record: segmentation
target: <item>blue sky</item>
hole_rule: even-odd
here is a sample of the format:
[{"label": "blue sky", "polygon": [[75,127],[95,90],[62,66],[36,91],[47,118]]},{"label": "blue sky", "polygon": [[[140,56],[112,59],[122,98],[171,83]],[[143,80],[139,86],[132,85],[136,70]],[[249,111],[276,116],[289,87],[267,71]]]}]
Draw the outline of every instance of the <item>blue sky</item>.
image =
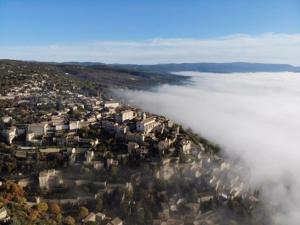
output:
[{"label": "blue sky", "polygon": [[37,47],[55,45],[61,46],[79,44],[81,45],[97,41],[130,42],[142,42],[155,39],[190,39],[205,40],[239,34],[245,34],[254,37],[267,33],[284,34],[300,34],[300,0],[197,0],[180,1],[176,0],[90,0],[0,0],[0,45],[3,49],[28,46]]}]

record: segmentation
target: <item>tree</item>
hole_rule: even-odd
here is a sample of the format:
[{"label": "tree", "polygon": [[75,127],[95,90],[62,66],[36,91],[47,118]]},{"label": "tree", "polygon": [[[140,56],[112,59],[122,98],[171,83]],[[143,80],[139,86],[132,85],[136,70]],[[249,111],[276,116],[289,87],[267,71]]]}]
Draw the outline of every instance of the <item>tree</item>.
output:
[{"label": "tree", "polygon": [[127,201],[124,201],[120,203],[119,209],[120,211],[120,215],[124,217],[129,216],[130,212],[129,209],[130,211],[129,205]]},{"label": "tree", "polygon": [[137,220],[138,224],[142,224],[141,225],[145,224],[144,220],[145,222],[145,213],[143,208],[139,208],[138,210],[137,208]]},{"label": "tree", "polygon": [[38,217],[39,213],[37,210],[33,210],[30,214],[29,218],[30,218],[31,221],[35,221]]},{"label": "tree", "polygon": [[38,211],[41,212],[46,212],[48,209],[48,204],[46,202],[42,202],[38,204],[37,207]]},{"label": "tree", "polygon": [[112,166],[111,169],[111,175],[114,177],[116,177],[118,173],[118,167],[116,166]]},{"label": "tree", "polygon": [[6,162],[6,167],[8,172],[10,173],[16,168],[16,164],[12,162]]},{"label": "tree", "polygon": [[15,195],[19,197],[23,197],[24,196],[24,192],[22,188],[22,187],[15,183],[14,182],[11,186],[11,190]]},{"label": "tree", "polygon": [[148,224],[152,224],[153,219],[153,215],[151,209],[144,209],[145,217],[145,223]]},{"label": "tree", "polygon": [[79,217],[82,219],[86,217],[89,213],[89,210],[85,207],[80,207],[79,210]]},{"label": "tree", "polygon": [[56,203],[51,203],[50,205],[50,209],[51,213],[57,215],[61,213],[61,211],[60,206]]},{"label": "tree", "polygon": [[181,163],[185,163],[187,161],[188,157],[187,158],[186,154],[184,154],[181,150],[179,153],[179,162]]},{"label": "tree", "polygon": [[72,216],[67,216],[64,221],[64,224],[69,225],[75,225],[76,221],[75,220]]},{"label": "tree", "polygon": [[98,198],[96,203],[96,207],[97,211],[102,211],[103,209],[103,202],[101,198]]},{"label": "tree", "polygon": [[46,221],[47,223],[45,224],[53,225],[57,225],[57,222],[55,220],[51,219],[47,219]]},{"label": "tree", "polygon": [[26,202],[27,200],[25,197],[15,196],[13,200],[16,202],[21,203],[22,204]]},{"label": "tree", "polygon": [[57,224],[62,224],[63,218],[62,214],[60,213],[56,215],[56,221],[59,223]]},{"label": "tree", "polygon": [[19,219],[18,217],[14,216],[13,218],[12,216],[11,224],[14,225],[22,225],[22,223]]}]

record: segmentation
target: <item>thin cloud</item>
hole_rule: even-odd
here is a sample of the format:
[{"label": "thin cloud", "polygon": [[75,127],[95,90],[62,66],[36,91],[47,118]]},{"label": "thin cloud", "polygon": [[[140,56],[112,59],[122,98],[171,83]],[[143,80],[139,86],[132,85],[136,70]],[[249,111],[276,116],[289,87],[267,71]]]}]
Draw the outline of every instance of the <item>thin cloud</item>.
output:
[{"label": "thin cloud", "polygon": [[0,58],[5,58],[29,60],[50,61],[95,61],[107,63],[129,63],[144,64],[167,63],[171,62],[175,63],[188,62],[225,62],[240,61],[270,63],[284,63],[296,65],[300,65],[299,59],[300,57],[300,34],[287,34],[268,33],[254,36],[243,34],[239,34],[216,38],[206,39],[198,39],[176,38],[170,39],[158,38],[150,40],[140,41],[94,41],[78,43],[64,44],[38,45],[28,46],[0,46]]}]

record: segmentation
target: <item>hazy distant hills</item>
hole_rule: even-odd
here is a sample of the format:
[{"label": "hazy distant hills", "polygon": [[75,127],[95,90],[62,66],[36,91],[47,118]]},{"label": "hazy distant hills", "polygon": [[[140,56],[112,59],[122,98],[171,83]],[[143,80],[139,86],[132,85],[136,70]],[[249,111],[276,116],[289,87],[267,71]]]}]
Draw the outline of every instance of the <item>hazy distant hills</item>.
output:
[{"label": "hazy distant hills", "polygon": [[115,66],[132,70],[140,71],[163,72],[167,72],[190,71],[209,72],[216,73],[231,73],[238,72],[242,73],[249,72],[287,72],[285,71],[292,72],[300,72],[300,67],[296,67],[291,65],[285,64],[270,64],[254,63],[236,62],[231,63],[190,63],[172,64],[174,63],[168,64],[144,65],[131,65],[133,64],[125,65],[113,65]]},{"label": "hazy distant hills", "polygon": [[285,71],[296,72],[300,72],[300,67],[283,64],[271,64],[249,63],[193,63],[171,64],[144,65],[114,64],[107,64],[91,62],[67,62],[63,63],[47,62],[33,62],[13,60],[0,60],[0,78],[3,76],[9,75],[9,71],[14,71],[14,74],[34,74],[32,73],[43,74],[56,75],[56,77],[68,78],[69,79],[74,78],[95,84],[99,89],[114,88],[120,88],[143,89],[152,87],[163,84],[182,84],[188,82],[190,77],[171,74],[171,72],[186,71],[194,71],[220,73],[247,72],[281,72]]},{"label": "hazy distant hills", "polygon": [[122,68],[117,66],[101,64],[102,63],[78,63],[74,62],[68,63],[39,62],[12,60],[0,60],[0,79],[11,74],[20,75],[25,74],[35,74],[33,73],[42,74],[54,75],[57,77],[62,77],[75,78],[84,81],[92,82],[100,88],[128,88],[135,89],[148,88],[163,84],[180,84],[189,80],[189,77],[177,75],[173,75],[165,72],[151,72],[134,70],[129,68]]}]

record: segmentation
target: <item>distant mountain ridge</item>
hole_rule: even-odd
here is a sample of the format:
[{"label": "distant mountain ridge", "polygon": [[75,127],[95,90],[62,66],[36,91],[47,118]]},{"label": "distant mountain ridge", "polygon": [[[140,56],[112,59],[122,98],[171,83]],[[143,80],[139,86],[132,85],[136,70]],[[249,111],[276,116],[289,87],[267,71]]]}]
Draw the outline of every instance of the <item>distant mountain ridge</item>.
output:
[{"label": "distant mountain ridge", "polygon": [[[98,62],[85,62],[71,61],[69,62],[58,63],[54,62],[45,62],[48,63],[60,65],[65,65],[82,66],[87,68],[120,70],[124,72],[144,72],[153,74],[158,73],[161,75],[165,75],[174,72],[187,71],[209,72],[214,73],[233,73],[238,72],[242,73],[253,72],[300,72],[300,66],[295,66],[288,64],[281,64],[255,63],[241,62],[219,63],[177,63],[155,64],[146,65],[134,64],[109,64]],[[41,63],[40,61],[35,63]]]},{"label": "distant mountain ridge", "polygon": [[218,73],[231,73],[238,72],[242,73],[251,72],[300,72],[300,67],[293,66],[288,64],[271,64],[257,63],[235,62],[230,63],[183,63],[175,64],[177,63],[164,64],[148,65],[118,64],[114,64],[115,67],[126,68],[132,70],[140,71],[163,72],[168,72],[189,71],[207,72]]}]

